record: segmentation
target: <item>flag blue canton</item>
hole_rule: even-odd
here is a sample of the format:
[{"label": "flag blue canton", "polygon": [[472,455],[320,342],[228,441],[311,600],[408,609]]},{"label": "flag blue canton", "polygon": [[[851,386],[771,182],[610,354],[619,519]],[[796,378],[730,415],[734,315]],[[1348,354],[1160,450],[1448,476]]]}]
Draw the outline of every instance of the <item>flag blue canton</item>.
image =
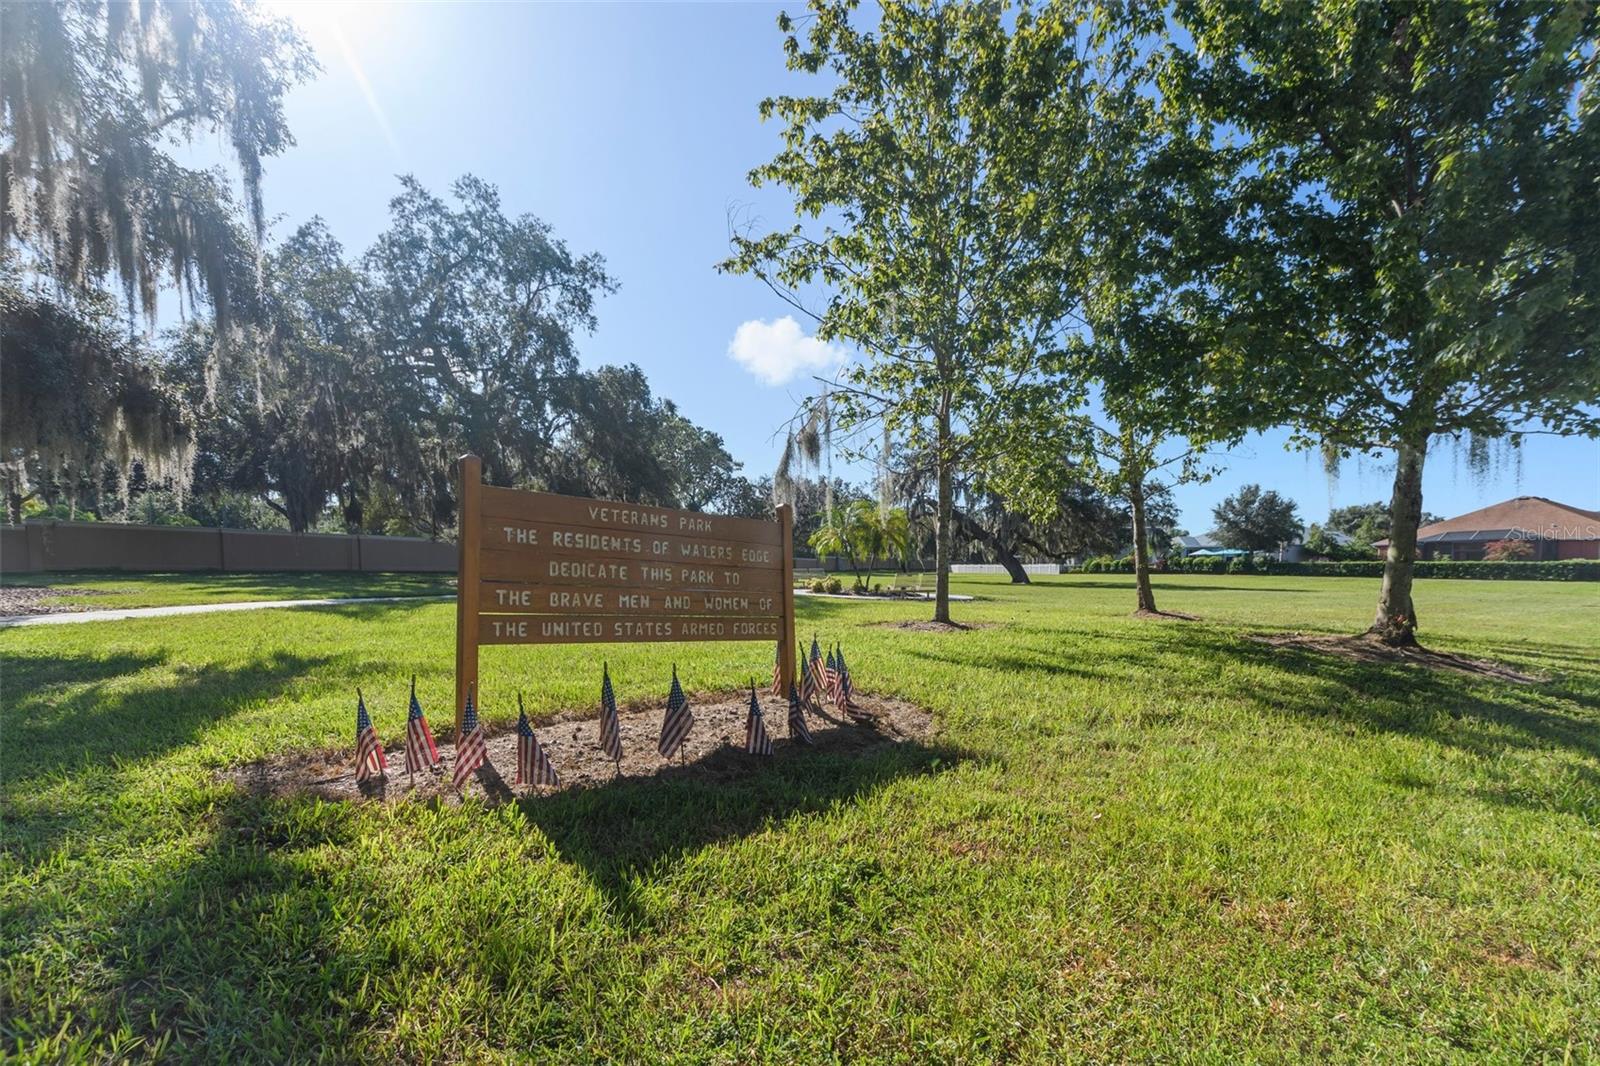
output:
[{"label": "flag blue canton", "polygon": [[620,737],[620,722],[615,698],[607,667],[603,663],[603,678],[601,700],[600,745],[605,754],[614,761],[620,761],[622,757],[622,749]]},{"label": "flag blue canton", "polygon": [[486,737],[478,719],[472,693],[469,691],[463,714],[463,723],[457,743],[456,763],[452,778],[454,788],[459,791],[470,779],[473,773],[487,761]]},{"label": "flag blue canton", "polygon": [[795,686],[791,683],[788,689],[788,724],[790,738],[799,740],[812,745],[814,741],[805,720],[804,710]]}]

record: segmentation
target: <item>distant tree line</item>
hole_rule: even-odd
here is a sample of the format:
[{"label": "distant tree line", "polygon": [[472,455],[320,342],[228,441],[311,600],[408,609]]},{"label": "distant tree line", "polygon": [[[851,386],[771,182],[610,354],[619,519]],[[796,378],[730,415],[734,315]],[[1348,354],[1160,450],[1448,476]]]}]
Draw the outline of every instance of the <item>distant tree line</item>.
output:
[{"label": "distant tree line", "polygon": [[[261,160],[293,142],[282,118],[282,93],[316,68],[292,26],[241,3],[153,3],[135,20],[126,5],[78,2],[4,6],[4,226],[0,472],[10,521],[26,514],[441,535],[455,525],[454,461],[463,452],[479,454],[489,482],[737,514],[771,512],[717,435],[689,421],[632,366],[579,367],[576,340],[596,327],[596,301],[618,287],[599,254],[575,254],[539,218],[505,213],[496,187],[469,174],[441,198],[407,176],[390,205],[390,226],[364,254],[349,256],[319,218],[274,245],[262,245]],[[248,204],[241,210],[213,174],[180,168],[168,149],[201,133],[221,134],[232,147]],[[192,306],[210,311],[156,337],[131,326],[136,313],[152,323],[163,278]]]}]

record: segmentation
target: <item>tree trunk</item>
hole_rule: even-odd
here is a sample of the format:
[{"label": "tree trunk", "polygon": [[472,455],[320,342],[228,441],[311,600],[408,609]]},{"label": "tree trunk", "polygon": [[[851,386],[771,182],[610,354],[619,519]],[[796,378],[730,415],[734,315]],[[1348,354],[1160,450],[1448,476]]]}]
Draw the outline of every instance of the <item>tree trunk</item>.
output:
[{"label": "tree trunk", "polygon": [[23,507],[25,503],[34,498],[37,492],[30,492],[25,495],[13,491],[7,493],[7,505],[8,517],[10,524],[17,525],[21,524],[23,520]]},{"label": "tree trunk", "polygon": [[1156,613],[1157,609],[1150,580],[1148,537],[1146,525],[1144,484],[1141,476],[1131,480],[1129,484],[1129,497],[1133,521],[1133,553],[1136,583],[1137,611]]},{"label": "tree trunk", "polygon": [[996,557],[1008,574],[1013,584],[1031,584],[1029,575],[1015,555],[1004,542],[1002,538],[996,537],[992,542]]},{"label": "tree trunk", "polygon": [[1399,447],[1390,511],[1389,542],[1377,613],[1368,633],[1390,646],[1411,646],[1416,644],[1417,616],[1411,596],[1417,545],[1417,536],[1422,510],[1422,476],[1426,453],[1426,438],[1419,444],[1402,443]]},{"label": "tree trunk", "polygon": [[952,523],[953,493],[952,462],[950,458],[950,427],[948,405],[941,406],[937,442],[937,505],[935,558],[936,576],[934,622],[950,624],[949,595],[949,582],[953,533]]}]

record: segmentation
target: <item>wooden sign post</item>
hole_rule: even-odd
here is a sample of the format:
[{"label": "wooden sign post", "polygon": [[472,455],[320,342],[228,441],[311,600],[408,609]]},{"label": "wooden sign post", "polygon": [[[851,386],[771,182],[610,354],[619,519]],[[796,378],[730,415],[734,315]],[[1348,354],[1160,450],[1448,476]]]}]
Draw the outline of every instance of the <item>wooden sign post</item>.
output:
[{"label": "wooden sign post", "polygon": [[776,522],[485,486],[479,457],[468,455],[460,459],[455,732],[459,739],[466,695],[478,677],[479,645],[747,640],[776,643],[784,686],[793,682],[796,665],[793,581],[793,513],[789,505],[779,507]]}]

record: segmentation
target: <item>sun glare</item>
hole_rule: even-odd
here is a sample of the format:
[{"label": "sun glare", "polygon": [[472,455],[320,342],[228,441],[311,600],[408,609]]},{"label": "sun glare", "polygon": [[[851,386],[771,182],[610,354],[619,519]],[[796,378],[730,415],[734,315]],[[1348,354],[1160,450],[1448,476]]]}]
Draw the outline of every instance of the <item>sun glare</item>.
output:
[{"label": "sun glare", "polygon": [[370,61],[375,51],[382,49],[383,32],[393,13],[393,5],[380,0],[264,0],[263,8],[273,14],[290,19],[301,29],[325,68],[330,70],[342,64],[356,83],[372,114],[373,118],[398,160],[401,155],[400,146],[358,54],[357,47]]}]

